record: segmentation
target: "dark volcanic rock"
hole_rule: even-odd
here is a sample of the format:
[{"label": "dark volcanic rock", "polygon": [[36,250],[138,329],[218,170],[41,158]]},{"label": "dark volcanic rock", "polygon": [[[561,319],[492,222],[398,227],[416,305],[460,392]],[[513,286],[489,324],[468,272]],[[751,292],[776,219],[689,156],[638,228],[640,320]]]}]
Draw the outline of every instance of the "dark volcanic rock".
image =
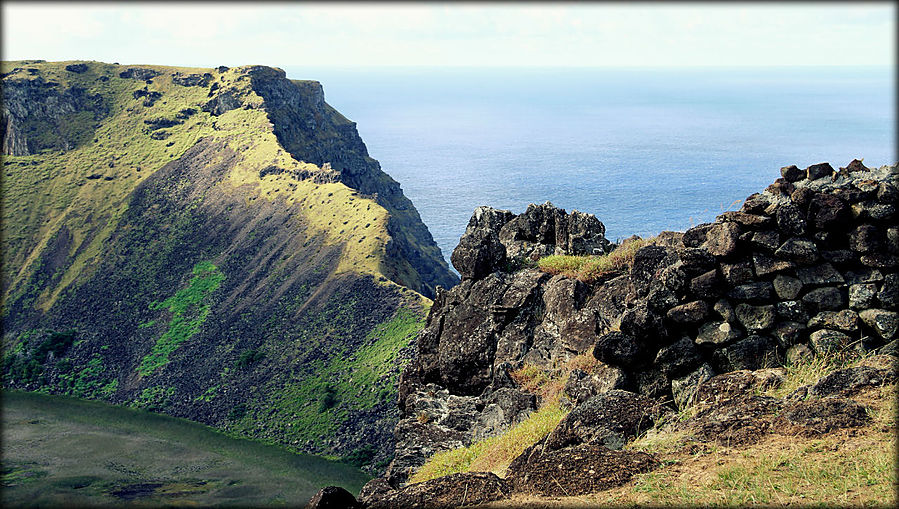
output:
[{"label": "dark volcanic rock", "polygon": [[599,445],[612,449],[620,449],[626,442],[652,426],[668,410],[657,402],[642,395],[620,390],[614,390],[595,396],[572,410],[547,437],[545,447],[550,450],[560,449],[583,443]]},{"label": "dark volcanic rock", "polygon": [[851,223],[851,216],[849,208],[845,201],[833,195],[822,193],[816,193],[809,204],[808,221],[818,230],[830,230],[839,231],[844,230]]},{"label": "dark volcanic rock", "polygon": [[645,352],[645,348],[633,336],[617,331],[613,331],[600,336],[594,348],[593,353],[594,357],[602,362],[616,366],[628,367],[638,363],[641,359]]},{"label": "dark volcanic rock", "polygon": [[702,301],[693,301],[670,308],[667,313],[667,318],[675,323],[685,325],[698,323],[704,320],[707,316],[709,311],[707,302]]},{"label": "dark volcanic rock", "polygon": [[791,182],[796,182],[805,179],[807,175],[806,171],[800,169],[794,165],[789,165],[791,166],[782,167],[780,171],[782,177]]},{"label": "dark volcanic rock", "polygon": [[492,473],[474,472],[453,474],[406,486],[400,489],[366,499],[366,509],[421,508],[446,509],[469,505],[476,505],[506,498],[512,493],[510,483]]},{"label": "dark volcanic rock", "polygon": [[77,64],[70,64],[65,67],[66,71],[80,74],[86,72],[88,69],[88,65],[84,63],[79,63]]},{"label": "dark volcanic rock", "polygon": [[536,452],[534,447],[527,450],[510,465],[508,476],[516,492],[548,496],[578,496],[597,492],[626,484],[636,474],[649,471],[659,466],[659,462],[649,454],[637,451],[610,450],[604,447],[590,444],[584,444],[560,450],[549,450]]},{"label": "dark volcanic rock", "polygon": [[701,411],[695,416],[678,427],[690,430],[695,438],[702,441],[713,441],[727,446],[750,444],[757,442],[771,427],[771,420],[785,405],[782,400],[766,396],[744,395],[739,397],[725,400],[718,404],[709,407]]},{"label": "dark volcanic rock", "polygon": [[577,369],[572,370],[563,390],[576,406],[597,395],[616,389],[626,390],[630,388],[630,383],[624,371],[612,366],[600,365],[590,373]]},{"label": "dark volcanic rock", "polygon": [[329,486],[322,489],[312,497],[305,507],[305,509],[355,509],[360,507],[354,496],[343,488],[336,486]]},{"label": "dark volcanic rock", "polygon": [[819,379],[804,393],[809,397],[823,397],[833,395],[851,395],[864,388],[879,386],[897,382],[897,359],[893,356],[879,356],[884,357],[884,361],[887,367],[861,366],[847,368],[835,371]]},{"label": "dark volcanic rock", "polygon": [[777,342],[766,336],[758,335],[750,335],[743,339],[714,352],[713,360],[718,371],[724,372],[747,369],[753,370],[765,367],[772,367],[778,365],[780,358],[779,348]]},{"label": "dark volcanic rock", "polygon": [[786,408],[773,422],[773,427],[777,432],[793,436],[800,434],[806,436],[818,436],[837,429],[852,427],[859,427],[867,424],[870,420],[865,407],[850,399],[834,397],[797,402]]},{"label": "dark volcanic rock", "polygon": [[737,252],[739,237],[742,232],[740,226],[736,223],[716,223],[706,231],[706,240],[704,244],[709,253],[715,256],[727,257]]},{"label": "dark volcanic rock", "polygon": [[820,178],[831,176],[834,172],[834,170],[830,164],[825,162],[826,163],[820,163],[809,166],[806,170],[808,180],[816,180]]}]

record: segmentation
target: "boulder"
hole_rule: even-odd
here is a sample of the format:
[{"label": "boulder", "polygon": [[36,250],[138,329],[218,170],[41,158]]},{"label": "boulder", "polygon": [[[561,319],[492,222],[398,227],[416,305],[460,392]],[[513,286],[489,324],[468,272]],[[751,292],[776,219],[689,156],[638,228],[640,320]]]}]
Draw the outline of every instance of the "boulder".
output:
[{"label": "boulder", "polygon": [[704,364],[697,369],[683,377],[677,378],[671,380],[671,389],[674,402],[678,409],[683,410],[692,405],[695,395],[700,384],[713,377],[715,373],[711,366],[707,364]]},{"label": "boulder", "polygon": [[856,227],[849,235],[849,245],[852,250],[861,253],[869,253],[881,251],[885,248],[885,236],[883,232],[875,226],[870,224],[863,224]]},{"label": "boulder", "polygon": [[822,377],[809,387],[806,392],[807,397],[825,397],[833,395],[840,395],[845,396],[852,395],[865,388],[876,387],[897,382],[897,375],[896,358],[892,356],[878,356],[885,358],[884,367],[864,366],[857,366],[834,371]]},{"label": "boulder", "polygon": [[831,287],[824,287],[815,289],[809,292],[802,298],[802,302],[815,311],[838,310],[846,306],[846,300],[842,294],[837,288]]},{"label": "boulder", "polygon": [[734,323],[737,320],[735,312],[730,302],[725,299],[720,299],[714,304],[713,309],[723,321]]},{"label": "boulder", "polygon": [[730,372],[715,376],[699,385],[695,398],[695,403],[701,408],[720,406],[729,401],[749,394],[779,387],[783,382],[785,373],[783,369],[763,369],[758,371],[742,370]]},{"label": "boulder", "polygon": [[416,507],[434,509],[448,509],[468,505],[482,504],[510,497],[512,490],[510,483],[492,473],[478,472],[465,472],[452,474],[427,481],[410,485],[367,500],[366,509],[389,509],[401,507],[406,508]]},{"label": "boulder", "polygon": [[877,335],[885,340],[893,339],[896,335],[899,328],[899,313],[880,309],[867,309],[860,312],[859,316],[864,323],[874,331]]},{"label": "boulder", "polygon": [[622,390],[613,390],[593,397],[573,409],[556,427],[547,437],[545,447],[551,451],[584,443],[603,446],[610,449],[621,449],[625,443],[651,427],[668,410],[657,402],[645,396]]},{"label": "boulder", "polygon": [[593,351],[594,357],[600,361],[614,366],[629,367],[638,363],[645,353],[645,348],[631,335],[618,331],[614,331],[601,335],[598,339]]},{"label": "boulder", "polygon": [[698,366],[702,362],[702,357],[701,353],[695,345],[692,339],[685,337],[670,345],[664,347],[659,350],[654,361],[654,365],[663,373],[669,377],[682,375],[689,372]]},{"label": "boulder", "polygon": [[723,284],[721,279],[718,274],[717,270],[713,269],[695,277],[690,281],[689,288],[691,293],[696,297],[705,299],[709,298],[713,298],[721,294],[723,290]]},{"label": "boulder", "polygon": [[781,168],[781,176],[787,180],[791,182],[796,182],[805,179],[807,175],[807,172],[798,168],[798,167],[794,165],[789,165]]},{"label": "boulder", "polygon": [[853,284],[849,286],[848,294],[849,300],[849,307],[856,310],[862,310],[871,307],[874,303],[875,296],[877,295],[877,285],[873,283],[866,283],[862,284]]},{"label": "boulder", "polygon": [[826,162],[820,163],[809,166],[806,170],[808,180],[816,180],[820,178],[826,177],[830,177],[834,172],[834,170],[830,164]]},{"label": "boulder", "polygon": [[865,407],[850,399],[833,397],[796,402],[784,409],[773,422],[773,429],[780,433],[792,436],[799,434],[806,437],[819,436],[834,430],[852,427],[859,427],[867,424],[870,420]]},{"label": "boulder", "polygon": [[577,446],[558,450],[544,450],[537,452],[532,448],[527,450],[510,465],[507,476],[516,492],[544,496],[576,496],[594,493],[626,484],[637,474],[647,472],[661,465],[653,456],[645,452],[635,451],[610,450],[601,446],[590,444],[582,444]]},{"label": "boulder", "polygon": [[705,301],[698,300],[693,301],[670,308],[666,315],[668,319],[676,324],[683,325],[689,325],[701,322],[707,317],[709,312],[708,305]]},{"label": "boulder", "polygon": [[767,336],[759,335],[750,335],[745,338],[715,351],[712,358],[718,371],[725,372],[747,369],[754,370],[778,365],[780,358],[780,354],[777,342]]},{"label": "boulder", "polygon": [[762,277],[794,268],[795,266],[793,261],[782,259],[778,259],[758,252],[753,254],[753,262],[755,273],[758,277]]},{"label": "boulder", "polygon": [[727,322],[708,322],[700,326],[698,334],[694,342],[698,345],[723,345],[743,337],[743,333],[739,329]]},{"label": "boulder", "polygon": [[736,317],[740,324],[748,331],[759,331],[771,328],[774,324],[776,314],[774,305],[755,306],[744,303],[739,303],[735,308]]},{"label": "boulder", "polygon": [[774,254],[776,257],[790,260],[802,264],[811,264],[818,260],[819,256],[817,246],[809,240],[794,237],[787,240],[777,248]]},{"label": "boulder", "polygon": [[729,285],[734,286],[745,284],[751,282],[754,278],[754,274],[752,266],[749,262],[743,261],[742,262],[728,263],[722,263],[720,266],[721,272],[725,280]]},{"label": "boulder", "polygon": [[682,237],[682,242],[686,247],[697,248],[704,243],[705,243],[708,231],[714,226],[714,223],[705,223],[693,227],[687,230]]},{"label": "boulder", "polygon": [[626,390],[631,386],[625,371],[612,366],[600,365],[590,373],[579,369],[573,369],[562,391],[572,400],[574,406],[578,406],[594,396],[616,389]]},{"label": "boulder", "polygon": [[502,226],[511,220],[514,216],[510,211],[493,209],[489,207],[478,207],[474,212],[461,239],[451,256],[452,263],[463,279],[480,279],[493,272],[502,268],[506,261],[506,248],[500,243],[498,232]]},{"label": "boulder", "polygon": [[727,257],[737,252],[739,238],[742,231],[738,223],[728,222],[716,223],[706,232],[706,239],[704,245],[710,254],[716,256]]},{"label": "boulder", "polygon": [[880,290],[877,295],[877,299],[883,308],[892,310],[896,310],[899,305],[899,274],[893,273],[884,277],[884,281]]},{"label": "boulder", "polygon": [[815,353],[822,356],[840,351],[846,348],[852,341],[851,337],[844,333],[837,331],[827,329],[823,329],[811,333],[809,337],[809,346],[813,349]]},{"label": "boulder", "polygon": [[809,203],[808,222],[820,231],[843,231],[850,224],[852,219],[849,207],[845,201],[833,195],[824,193],[816,193]]},{"label": "boulder", "polygon": [[793,300],[797,298],[802,288],[802,282],[796,278],[782,274],[778,274],[773,281],[773,287],[778,297],[783,300]]},{"label": "boulder", "polygon": [[837,312],[831,311],[823,311],[817,314],[809,320],[807,326],[812,329],[826,328],[840,331],[848,333],[858,331],[859,315],[854,311],[846,309]]},{"label": "boulder", "polygon": [[756,302],[765,302],[771,300],[773,287],[772,282],[762,281],[735,286],[728,292],[727,296],[732,299],[736,300]]},{"label": "boulder", "polygon": [[809,286],[822,286],[846,283],[844,277],[829,263],[823,263],[815,266],[797,268],[796,272],[797,276],[804,285]]},{"label": "boulder", "polygon": [[305,507],[307,509],[355,509],[361,507],[357,502],[354,496],[342,487],[334,486],[324,487],[312,497]]},{"label": "boulder", "polygon": [[682,429],[686,429],[692,432],[693,437],[701,441],[714,442],[728,446],[754,444],[771,428],[771,420],[784,406],[784,401],[772,397],[756,395],[743,395],[738,397],[724,400],[714,405],[709,406],[687,421],[678,426]]},{"label": "boulder", "polygon": [[[777,227],[781,233],[788,237],[805,235],[807,230],[807,222],[803,213],[797,205],[787,205],[779,206],[775,215]],[[792,194],[794,195],[800,191],[797,191]]]},{"label": "boulder", "polygon": [[778,316],[784,320],[791,321],[800,322],[804,324],[808,322],[809,318],[804,306],[800,301],[783,301],[777,303],[775,306]]},{"label": "boulder", "polygon": [[781,347],[786,348],[798,343],[801,340],[803,332],[807,329],[803,323],[791,321],[784,321],[776,324],[771,333],[778,342]]}]

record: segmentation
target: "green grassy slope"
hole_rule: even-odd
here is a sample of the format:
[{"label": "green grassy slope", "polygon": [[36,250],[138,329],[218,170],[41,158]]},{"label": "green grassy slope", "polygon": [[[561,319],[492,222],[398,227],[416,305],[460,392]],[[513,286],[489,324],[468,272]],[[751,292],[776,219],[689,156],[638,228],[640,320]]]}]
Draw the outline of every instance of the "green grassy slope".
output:
[{"label": "green grassy slope", "polygon": [[[272,69],[253,67],[211,70],[85,63],[79,73],[66,69],[72,62],[4,62],[4,133],[15,135],[28,154],[3,156],[3,254],[4,386],[106,400],[193,419],[239,435],[259,438],[300,450],[347,457],[369,465],[386,461],[395,393],[394,384],[382,385],[397,373],[405,359],[403,348],[417,332],[429,301],[398,283],[420,285],[433,265],[419,273],[396,251],[396,221],[376,197],[344,184],[324,161],[315,164],[284,149],[276,136],[271,105],[256,92],[271,81],[288,83],[285,101],[299,111],[320,99]],[[318,128],[332,148],[361,143],[341,115],[327,107]],[[201,83],[184,87],[184,76],[193,76]]]}]

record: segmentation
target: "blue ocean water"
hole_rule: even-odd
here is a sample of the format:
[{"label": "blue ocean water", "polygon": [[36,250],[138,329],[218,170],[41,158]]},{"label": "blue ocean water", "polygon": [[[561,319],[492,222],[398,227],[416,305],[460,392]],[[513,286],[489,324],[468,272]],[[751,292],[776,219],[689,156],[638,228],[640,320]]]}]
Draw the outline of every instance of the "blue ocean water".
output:
[{"label": "blue ocean water", "polygon": [[448,260],[474,208],[484,204],[521,213],[529,203],[552,202],[555,206],[594,213],[607,227],[607,237],[614,240],[636,234],[645,236],[711,221],[720,212],[739,208],[739,200],[763,189],[779,176],[780,167],[793,164],[803,167],[826,160],[838,168],[859,157],[870,167],[897,162],[895,78],[893,68],[650,69],[447,69],[431,68],[353,69],[286,67],[289,78],[321,80],[327,102],[356,123],[370,153],[401,186],[413,202]]}]

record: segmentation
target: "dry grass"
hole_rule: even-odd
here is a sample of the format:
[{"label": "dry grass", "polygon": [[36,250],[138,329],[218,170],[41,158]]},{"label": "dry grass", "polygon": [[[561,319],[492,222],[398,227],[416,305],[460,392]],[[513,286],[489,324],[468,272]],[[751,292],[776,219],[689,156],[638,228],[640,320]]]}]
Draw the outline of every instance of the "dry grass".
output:
[{"label": "dry grass", "polygon": [[[481,507],[628,507],[636,505],[688,507],[723,506],[779,506],[794,505],[895,507],[897,500],[896,489],[899,482],[895,461],[897,454],[896,432],[897,398],[896,385],[870,389],[856,398],[871,408],[872,423],[863,429],[844,429],[816,439],[771,434],[755,445],[739,448],[702,444],[690,449],[690,438],[661,432],[652,439],[644,438],[644,446],[656,440],[656,452],[663,465],[659,470],[639,475],[625,486],[587,496],[546,498],[520,495]],[[634,442],[627,449],[636,448]]]},{"label": "dry grass", "polygon": [[583,282],[590,283],[609,273],[625,270],[631,266],[636,252],[642,247],[650,243],[652,239],[632,239],[624,242],[610,253],[599,256],[550,255],[538,260],[537,267],[544,272],[555,275],[559,274],[578,279]]},{"label": "dry grass", "polygon": [[548,370],[532,365],[526,364],[519,369],[512,371],[510,375],[522,389],[537,395],[540,403],[537,411],[531,414],[528,418],[501,435],[478,441],[467,447],[438,453],[431,457],[411,478],[411,482],[421,482],[442,476],[462,472],[492,472],[503,477],[509,464],[528,447],[540,441],[553,430],[569,411],[562,403],[563,389],[572,370],[577,369],[592,372],[599,364],[590,351],[570,358],[560,369]]}]

